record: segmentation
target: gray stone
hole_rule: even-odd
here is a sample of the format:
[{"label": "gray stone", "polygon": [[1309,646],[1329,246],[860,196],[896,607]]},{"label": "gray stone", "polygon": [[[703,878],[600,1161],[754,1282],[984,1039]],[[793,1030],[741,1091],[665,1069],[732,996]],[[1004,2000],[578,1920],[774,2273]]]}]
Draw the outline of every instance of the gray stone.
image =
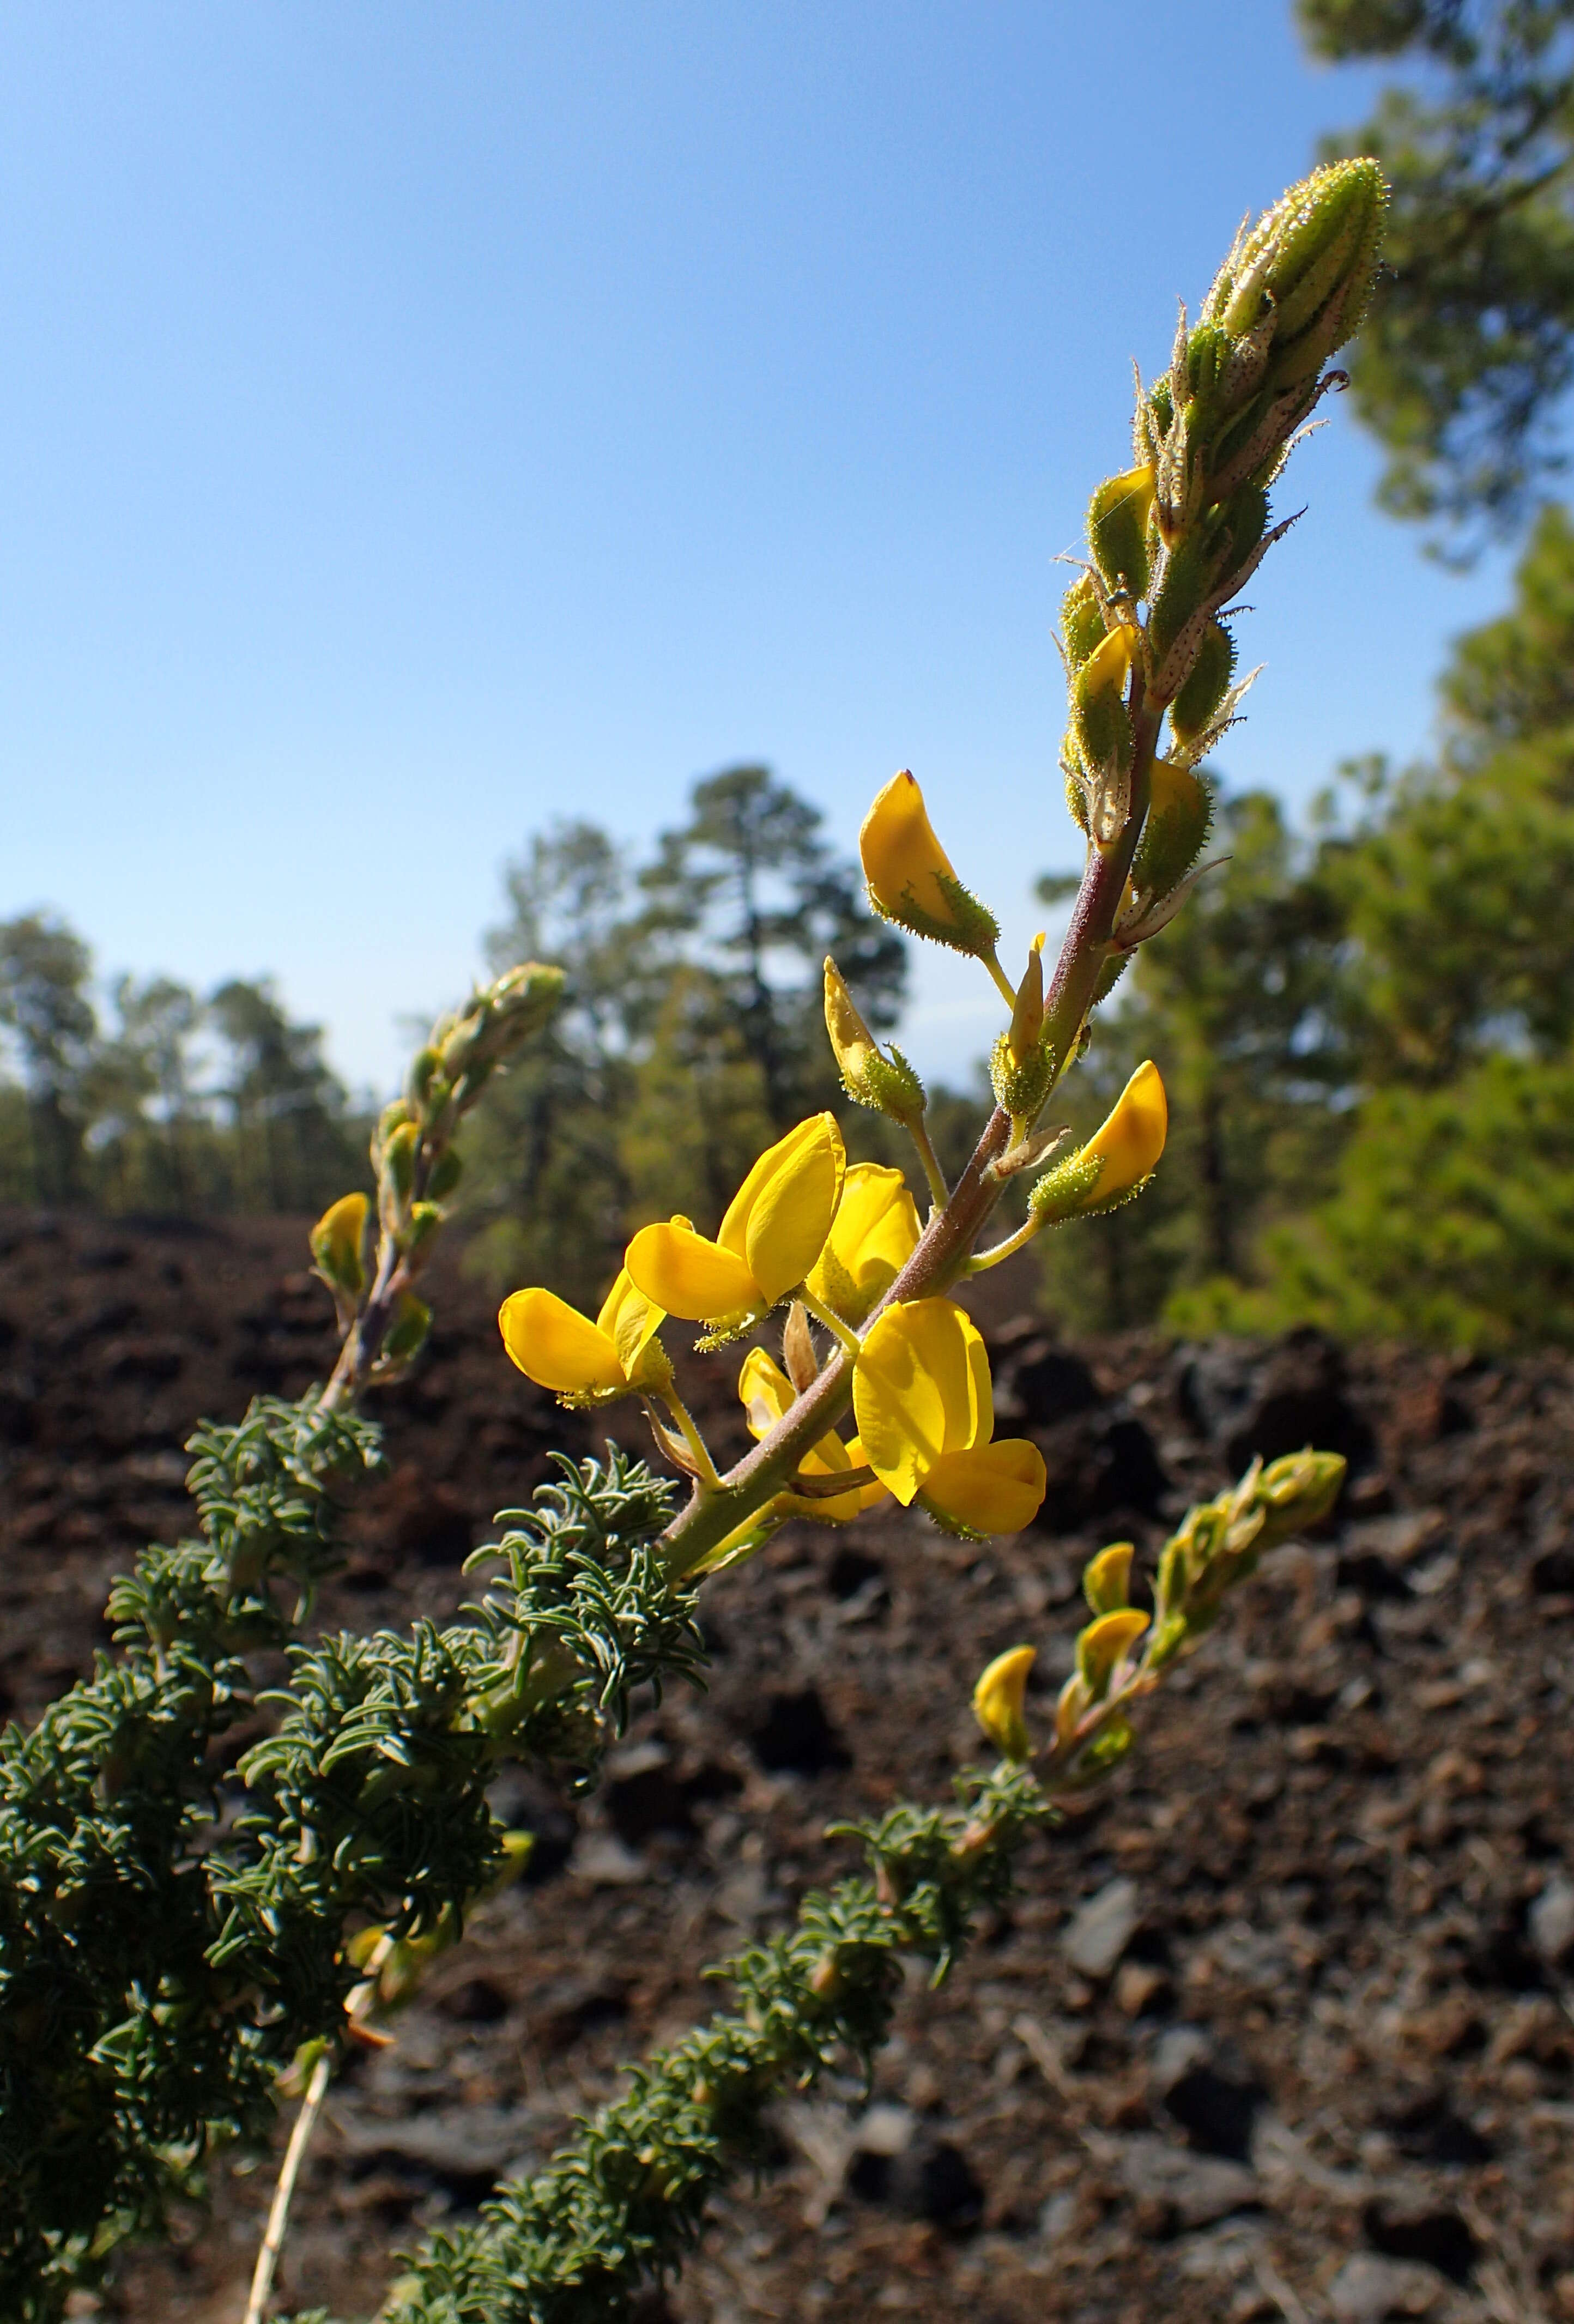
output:
[{"label": "gray stone", "polygon": [[1528,1928],[1532,1944],[1539,1957],[1550,1966],[1557,1964],[1574,1942],[1574,1883],[1560,1869],[1551,1876],[1528,1912]]},{"label": "gray stone", "polygon": [[1385,2319],[1424,2315],[1434,2306],[1444,2283],[1436,2272],[1420,2263],[1393,2259],[1362,2252],[1347,2260],[1330,2287],[1329,2298],[1334,2315],[1344,2324],[1384,2324]]},{"label": "gray stone", "polygon": [[1118,1877],[1081,1906],[1063,1932],[1061,1947],[1072,1967],[1083,1976],[1100,1979],[1113,1973],[1140,1920],[1139,1893],[1135,1880]]},{"label": "gray stone", "polygon": [[1131,2143],[1122,2161],[1122,2178],[1132,2195],[1155,2199],[1172,2207],[1181,2227],[1202,2227],[1261,2200],[1256,2174],[1241,2163],[1199,2154],[1158,2137],[1139,2137]]}]

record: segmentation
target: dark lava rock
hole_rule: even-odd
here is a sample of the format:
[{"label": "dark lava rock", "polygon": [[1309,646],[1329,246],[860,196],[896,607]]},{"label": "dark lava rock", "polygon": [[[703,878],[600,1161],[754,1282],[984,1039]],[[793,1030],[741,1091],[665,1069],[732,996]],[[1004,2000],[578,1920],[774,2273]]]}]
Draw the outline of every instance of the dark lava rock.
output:
[{"label": "dark lava rock", "polygon": [[1343,1351],[1323,1333],[1307,1325],[1292,1331],[1266,1350],[1247,1342],[1220,1342],[1183,1351],[1177,1382],[1177,1399],[1189,1425],[1223,1449],[1230,1465],[1239,1471],[1256,1456],[1269,1462],[1309,1444],[1344,1454],[1354,1475],[1372,1466],[1376,1444],[1372,1428],[1348,1395],[1348,1369]]},{"label": "dark lava rock", "polygon": [[1092,1521],[1122,1510],[1144,1517],[1158,1516],[1169,1483],[1152,1438],[1143,1423],[1131,1415],[1114,1410],[1064,1421],[1038,1438],[1046,1466],[1046,1491],[1036,1524],[1051,1533],[1072,1532]]},{"label": "dark lava rock", "polygon": [[1164,2107],[1198,2150],[1242,2163],[1249,2158],[1252,2129],[1266,2095],[1260,2085],[1230,2077],[1206,2061],[1191,2067],[1174,2082],[1164,2095]]},{"label": "dark lava rock", "polygon": [[499,2023],[508,2014],[509,1997],[492,1980],[484,1977],[475,1977],[468,1979],[445,1994],[436,2005],[443,2015],[463,2024],[489,2024]]},{"label": "dark lava rock", "polygon": [[1423,2262],[1459,2284],[1467,2282],[1478,2250],[1475,2237],[1460,2213],[1450,2209],[1387,2209],[1379,2201],[1367,2207],[1362,2221],[1371,2247],[1389,2257]]},{"label": "dark lava rock", "polygon": [[766,1772],[815,1776],[847,1768],[852,1764],[851,1757],[828,1717],[817,1689],[808,1687],[796,1692],[769,1693],[748,1729],[749,1740],[756,1759]]},{"label": "dark lava rock", "polygon": [[985,2192],[965,2154],[953,2142],[921,2132],[902,2153],[888,2153],[860,2150],[851,2161],[846,2176],[847,2190],[862,2201],[884,2205],[906,2217],[924,2221],[954,2236],[971,2234],[981,2222]]},{"label": "dark lava rock", "polygon": [[838,1546],[832,1556],[826,1575],[827,1585],[833,1596],[840,1602],[846,1602],[872,1583],[884,1581],[885,1569],[881,1562],[844,1543]]},{"label": "dark lava rock", "polygon": [[1006,1359],[995,1375],[995,1402],[997,1413],[1005,1419],[1034,1428],[1050,1426],[1093,1408],[1102,1400],[1091,1370],[1082,1357],[1041,1337],[1032,1340]]},{"label": "dark lava rock", "polygon": [[398,1471],[392,1485],[393,1512],[391,1536],[399,1556],[429,1567],[459,1567],[474,1544],[471,1514],[459,1495],[450,1487],[428,1481],[418,1469],[407,1464]]}]

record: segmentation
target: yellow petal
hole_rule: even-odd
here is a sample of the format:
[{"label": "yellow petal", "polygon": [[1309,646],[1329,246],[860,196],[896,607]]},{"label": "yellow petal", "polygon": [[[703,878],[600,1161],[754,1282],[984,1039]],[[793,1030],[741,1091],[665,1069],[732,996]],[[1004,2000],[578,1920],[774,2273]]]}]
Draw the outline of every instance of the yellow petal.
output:
[{"label": "yellow petal", "polygon": [[329,1284],[357,1297],[364,1286],[365,1277],[362,1252],[370,1204],[366,1194],[357,1191],[337,1200],[319,1219],[309,1238],[310,1248],[318,1268]]},{"label": "yellow petal", "polygon": [[854,1326],[861,1323],[916,1249],[921,1231],[916,1209],[901,1170],[872,1164],[857,1164],[847,1169],[841,1199],[824,1252],[807,1281],[811,1294]]},{"label": "yellow petal", "polygon": [[803,1281],[819,1257],[838,1206],[846,1166],[841,1131],[833,1115],[824,1112],[801,1122],[758,1158],[728,1209],[718,1234],[719,1246],[743,1259],[759,1291],[757,1305],[767,1309]]},{"label": "yellow petal", "polygon": [[618,1389],[628,1384],[613,1340],[576,1310],[548,1289],[531,1286],[509,1296],[499,1311],[499,1323],[507,1353],[517,1367],[536,1383],[558,1394]]},{"label": "yellow petal", "polygon": [[954,1303],[939,1297],[888,1306],[871,1328],[861,1350],[854,1378],[854,1407],[866,1460],[899,1501],[908,1505],[942,1453],[973,1444],[981,1424],[986,1437],[990,1427],[989,1385],[987,1360],[976,1328]]},{"label": "yellow petal", "polygon": [[794,1403],[796,1395],[787,1376],[763,1348],[753,1348],[746,1357],[740,1374],[738,1388],[750,1434],[759,1440],[768,1434]]},{"label": "yellow petal", "polygon": [[710,1321],[749,1311],[760,1305],[755,1282],[742,1258],[698,1234],[686,1220],[677,1217],[640,1229],[624,1254],[627,1271],[636,1289],[667,1314],[688,1320]]},{"label": "yellow petal", "polygon": [[1077,1674],[1097,1693],[1118,1664],[1128,1658],[1132,1647],[1149,1626],[1149,1616],[1139,1609],[1128,1609],[1102,1614],[1084,1628],[1076,1641]]},{"label": "yellow petal", "polygon": [[637,1288],[625,1268],[618,1274],[596,1319],[596,1327],[612,1341],[626,1375],[631,1381],[640,1374],[646,1349],[665,1318],[665,1311]]},{"label": "yellow petal", "polygon": [[1083,667],[1082,680],[1083,689],[1088,696],[1109,691],[1123,693],[1129,675],[1132,659],[1131,634],[1122,624],[1108,633]]},{"label": "yellow petal", "polygon": [[1030,1757],[1031,1742],[1023,1712],[1027,1676],[1036,1655],[1035,1647],[1020,1645],[996,1657],[981,1674],[974,1689],[973,1709],[983,1732],[1007,1757],[1020,1762]]},{"label": "yellow petal", "polygon": [[[888,1488],[878,1480],[858,1489],[857,1499],[861,1511],[871,1509],[889,1499]],[[870,1466],[861,1438],[854,1436],[847,1444],[849,1465],[855,1469]]]},{"label": "yellow petal", "polygon": [[919,1496],[925,1506],[977,1533],[993,1536],[1017,1533],[1032,1521],[1044,1499],[1046,1468],[1037,1447],[1026,1440],[1008,1439],[943,1453],[930,1472]]},{"label": "yellow petal", "polygon": [[1100,1205],[1137,1185],[1151,1173],[1163,1153],[1167,1131],[1167,1104],[1163,1084],[1155,1065],[1148,1059],[1132,1075],[1112,1111],[1083,1150],[1083,1156],[1100,1156],[1104,1164],[1089,1200]]},{"label": "yellow petal", "polygon": [[910,772],[903,770],[882,788],[868,813],[860,834],[861,858],[871,895],[887,912],[897,918],[905,895],[923,915],[944,925],[962,926],[941,880],[958,885],[955,873],[929,822],[920,788]]}]

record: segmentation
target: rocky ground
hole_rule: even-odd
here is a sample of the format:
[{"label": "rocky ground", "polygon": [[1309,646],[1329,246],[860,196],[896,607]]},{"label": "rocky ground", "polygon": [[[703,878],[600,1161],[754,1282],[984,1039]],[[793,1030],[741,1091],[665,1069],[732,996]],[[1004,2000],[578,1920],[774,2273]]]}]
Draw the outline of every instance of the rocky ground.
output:
[{"label": "rocky ground", "polygon": [[[1150,1556],[1171,1521],[1247,1461],[1312,1440],[1350,1454],[1352,1487],[1320,1538],[1278,1551],[1152,1710],[1140,1751],[1101,1803],[1029,1851],[1017,1899],[938,1994],[916,1977],[870,2093],[849,2082],[780,2106],[777,2166],[724,2204],[683,2282],[649,2305],[648,2324],[773,2319],[1574,2319],[1574,1799],[1568,1725],[1574,1626],[1574,1366],[1560,1355],[1479,1365],[1392,1349],[1340,1355],[1311,1335],[1270,1346],[1058,1342],[1028,1319],[992,1329],[1001,1419],[1038,1437],[1052,1482],[1039,1526],[980,1552],[897,1515],[836,1534],[796,1528],[708,1594],[714,1683],[642,1718],[588,1809],[515,1783],[501,1804],[542,1836],[531,1881],[487,1908],[384,2052],[358,2061],[335,2092],[299,2196],[283,2282],[290,2301],[369,2314],[400,2249],[549,2146],[569,2119],[615,2088],[619,2062],[715,2005],[701,1973],[853,1860],[824,1827],[907,1795],[936,1797],[976,1748],[966,1698],[984,1660],[1018,1639],[1036,1642],[1045,1700],[1069,1666],[1080,1562],[1109,1538],[1131,1536]],[[197,1414],[236,1415],[253,1391],[297,1393],[331,1360],[327,1297],[300,1270],[301,1229],[272,1221],[173,1230],[16,1218],[0,1223],[0,1706],[23,1720],[88,1665],[107,1581],[143,1540],[183,1526],[181,1441]],[[364,1504],[327,1619],[368,1626],[453,1609],[461,1556],[541,1474],[564,1422],[500,1357],[484,1293],[451,1270],[438,1278],[438,1328],[419,1378],[385,1398],[391,1475]],[[177,2248],[127,2262],[102,2308],[111,2317],[237,2324],[272,2173],[267,2163],[223,2174],[212,2218],[185,2221]]]}]

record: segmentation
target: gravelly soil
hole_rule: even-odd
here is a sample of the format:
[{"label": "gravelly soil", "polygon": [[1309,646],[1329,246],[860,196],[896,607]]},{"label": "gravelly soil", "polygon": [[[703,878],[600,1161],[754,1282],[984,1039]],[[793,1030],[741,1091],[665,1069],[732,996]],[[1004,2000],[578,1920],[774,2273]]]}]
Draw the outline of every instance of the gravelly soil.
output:
[{"label": "gravelly soil", "polygon": [[[1008,1643],[1035,1640],[1045,1701],[1069,1665],[1080,1561],[1112,1536],[1152,1551],[1187,1502],[1216,1489],[1253,1451],[1332,1442],[1353,1458],[1347,1504],[1317,1540],[1280,1550],[1152,1710],[1140,1751],[1099,1805],[1030,1849],[1017,1901],[938,1994],[916,1978],[870,2097],[851,2083],[780,2107],[778,2167],[727,2201],[686,2276],[648,2319],[1045,2319],[1574,2318],[1574,1798],[1568,1724],[1574,1625],[1574,1366],[1560,1356],[1477,1367],[1394,1349],[1339,1355],[1310,1335],[1275,1346],[1054,1343],[1026,1320],[993,1332],[1000,1414],[1044,1444],[1052,1483],[1040,1526],[980,1553],[897,1516],[833,1535],[798,1528],[709,1594],[714,1683],[640,1720],[596,1804],[575,1811],[519,1784],[503,1806],[543,1832],[535,1880],[487,1908],[384,2052],[355,2064],[334,2097],[299,2203],[283,2284],[288,2301],[364,2316],[378,2304],[394,2251],[456,2213],[614,2087],[618,2062],[715,2004],[699,1972],[854,1861],[824,1828],[907,1794],[937,1797],[975,1745],[965,1701],[981,1662]],[[183,1231],[18,1219],[0,1223],[0,1688],[21,1718],[87,1667],[108,1575],[185,1520],[180,1442],[196,1413],[236,1414],[257,1389],[296,1394],[332,1360],[324,1295],[299,1268],[299,1225],[272,1221]],[[498,1355],[487,1297],[451,1271],[438,1277],[438,1333],[419,1379],[385,1399],[393,1473],[356,1513],[352,1557],[325,1618],[365,1625],[454,1607],[460,1556],[540,1476],[564,1422]],[[125,2319],[239,2319],[270,2170],[222,2173],[212,2218],[187,2222],[177,2250],[128,2261],[104,2306]]]}]

